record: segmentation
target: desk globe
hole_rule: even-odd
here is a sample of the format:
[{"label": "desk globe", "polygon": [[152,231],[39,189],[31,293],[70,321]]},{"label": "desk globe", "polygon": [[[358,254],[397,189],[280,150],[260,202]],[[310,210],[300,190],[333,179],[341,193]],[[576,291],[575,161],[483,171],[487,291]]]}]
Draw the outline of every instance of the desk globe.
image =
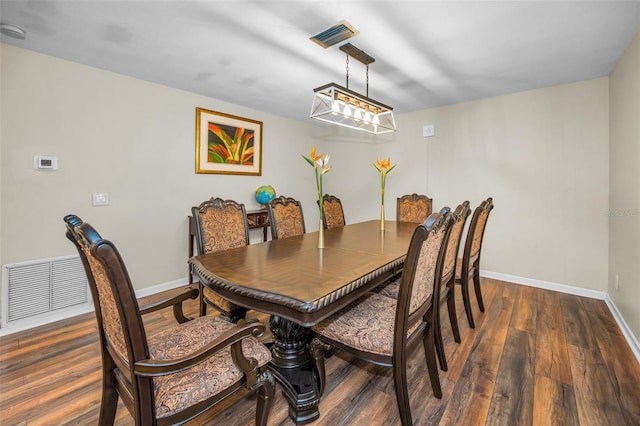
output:
[{"label": "desk globe", "polygon": [[276,192],[274,188],[269,185],[261,186],[256,190],[255,195],[255,200],[259,203],[264,209],[268,203],[275,198]]}]

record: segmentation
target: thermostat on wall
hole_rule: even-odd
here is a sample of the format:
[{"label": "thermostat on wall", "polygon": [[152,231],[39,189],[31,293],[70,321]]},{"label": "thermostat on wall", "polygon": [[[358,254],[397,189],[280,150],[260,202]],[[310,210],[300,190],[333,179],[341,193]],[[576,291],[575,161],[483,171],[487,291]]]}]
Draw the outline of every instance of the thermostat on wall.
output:
[{"label": "thermostat on wall", "polygon": [[34,169],[43,170],[57,170],[58,166],[57,157],[51,156],[46,156],[38,155],[34,157]]}]

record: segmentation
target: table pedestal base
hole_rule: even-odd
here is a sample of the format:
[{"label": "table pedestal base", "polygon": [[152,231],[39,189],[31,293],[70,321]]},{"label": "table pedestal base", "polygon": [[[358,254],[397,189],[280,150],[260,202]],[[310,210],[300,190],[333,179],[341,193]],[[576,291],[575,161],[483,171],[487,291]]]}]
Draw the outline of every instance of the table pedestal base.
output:
[{"label": "table pedestal base", "polygon": [[321,397],[309,350],[309,343],[314,333],[308,328],[277,316],[271,316],[269,325],[273,335],[274,341],[272,348],[272,361],[270,367],[275,378],[282,386],[284,395],[289,403],[289,415],[296,424],[305,424],[315,420],[320,416],[318,406]]}]

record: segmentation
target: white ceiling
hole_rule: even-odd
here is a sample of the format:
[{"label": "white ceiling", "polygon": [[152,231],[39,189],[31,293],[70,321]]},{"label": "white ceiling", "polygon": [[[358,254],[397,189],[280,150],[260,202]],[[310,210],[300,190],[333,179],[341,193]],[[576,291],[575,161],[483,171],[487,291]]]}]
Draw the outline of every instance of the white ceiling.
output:
[{"label": "white ceiling", "polygon": [[[0,21],[26,29],[26,40],[17,40],[2,35],[2,42],[77,62],[307,122],[314,88],[330,82],[345,85],[345,54],[335,46],[324,50],[308,38],[344,19],[361,33],[348,41],[377,59],[370,67],[369,96],[403,113],[475,99],[606,76],[640,27],[640,1],[603,1],[597,2],[565,1],[441,1],[201,1],[185,0],[161,1],[70,0],[30,1],[0,0]],[[350,63],[350,88],[364,93],[365,66],[352,59]]]}]

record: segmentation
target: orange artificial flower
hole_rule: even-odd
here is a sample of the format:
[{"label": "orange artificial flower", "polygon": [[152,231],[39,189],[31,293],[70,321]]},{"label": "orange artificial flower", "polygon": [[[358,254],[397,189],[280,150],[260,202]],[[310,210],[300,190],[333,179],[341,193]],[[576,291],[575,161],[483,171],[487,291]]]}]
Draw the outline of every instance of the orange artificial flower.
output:
[{"label": "orange artificial flower", "polygon": [[389,156],[385,159],[377,158],[376,163],[373,164],[375,168],[379,171],[381,180],[381,203],[384,207],[384,198],[385,192],[386,176],[392,169],[396,167],[397,164],[391,166],[391,161]]}]

